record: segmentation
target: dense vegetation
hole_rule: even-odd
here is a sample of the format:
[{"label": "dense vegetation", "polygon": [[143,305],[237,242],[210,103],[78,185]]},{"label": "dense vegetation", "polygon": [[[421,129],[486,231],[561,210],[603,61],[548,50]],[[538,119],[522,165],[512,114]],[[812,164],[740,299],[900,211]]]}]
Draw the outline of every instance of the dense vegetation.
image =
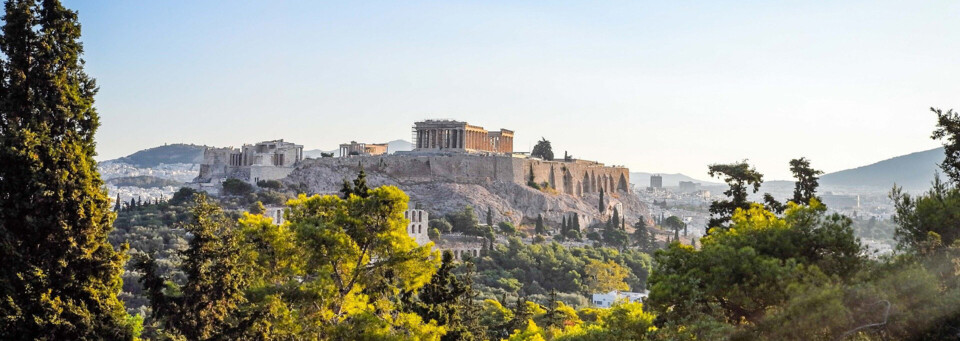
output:
[{"label": "dense vegetation", "polygon": [[[675,235],[672,243],[651,257],[641,251],[659,249],[643,219],[635,224],[636,233],[626,235],[626,223],[615,210],[610,221],[589,227],[589,237],[607,246],[566,247],[544,240],[548,230],[540,216],[530,244],[516,237],[522,231],[509,224],[479,224],[472,208],[447,216],[430,227],[485,236],[492,242],[501,233],[510,235],[506,244],[490,244],[478,259],[458,262],[408,238],[404,216],[409,197],[396,187],[367,188],[363,173],[343,186],[341,196],[308,196],[273,182],[251,185],[235,180],[225,183],[223,197],[218,202],[185,188],[168,200],[117,205],[117,221],[93,160],[98,116],[93,106],[96,84],[83,72],[77,15],[55,1],[10,0],[6,1],[0,63],[0,258],[0,340],[353,340],[724,340],[949,340],[960,332],[960,114],[933,109],[939,121],[932,137],[944,141],[947,157],[941,166],[949,181],[935,177],[930,191],[913,197],[894,187],[896,253],[871,259],[854,236],[854,222],[848,217],[828,213],[816,196],[818,172],[803,157],[790,162],[797,181],[793,200],[783,204],[766,195],[762,204],[746,200],[749,189],[758,190],[763,175],[745,162],[709,166],[710,174],[725,177],[728,198],[712,204],[713,221],[699,248],[679,243],[681,225],[672,219],[663,219]],[[601,310],[583,303],[582,296],[589,293],[650,288],[646,303],[622,302]],[[278,225],[262,215],[266,204],[286,204],[286,222]],[[581,227],[564,223],[559,239],[573,238]],[[119,298],[134,308],[126,312]]]},{"label": "dense vegetation", "polygon": [[161,164],[188,163],[200,163],[203,159],[203,152],[207,146],[188,144],[171,144],[138,151],[128,156],[117,159],[128,164],[143,168],[155,167]]}]

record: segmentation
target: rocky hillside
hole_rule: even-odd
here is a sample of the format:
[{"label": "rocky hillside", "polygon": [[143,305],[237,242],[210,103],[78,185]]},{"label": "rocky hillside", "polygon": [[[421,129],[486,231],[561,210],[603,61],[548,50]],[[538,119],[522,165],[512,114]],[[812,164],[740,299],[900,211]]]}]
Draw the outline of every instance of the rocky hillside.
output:
[{"label": "rocky hillside", "polygon": [[[459,210],[468,205],[474,207],[483,221],[488,207],[492,210],[494,221],[530,224],[541,212],[550,228],[558,228],[564,214],[579,213],[584,227],[593,222],[609,219],[612,208],[601,214],[598,208],[598,195],[594,193],[588,194],[581,198],[558,193],[552,190],[539,190],[516,183],[490,179],[460,178],[419,174],[415,176],[395,176],[374,164],[365,166],[368,184],[372,187],[383,185],[396,185],[411,197],[411,205],[419,205],[433,214],[444,214]],[[305,186],[310,193],[336,193],[345,179],[355,179],[359,168],[355,163],[334,164],[321,162],[305,162],[283,181],[291,185]],[[622,203],[627,221],[631,224],[640,216],[649,218],[649,209],[633,194],[626,195],[620,194],[608,194],[606,202],[611,206]]]}]

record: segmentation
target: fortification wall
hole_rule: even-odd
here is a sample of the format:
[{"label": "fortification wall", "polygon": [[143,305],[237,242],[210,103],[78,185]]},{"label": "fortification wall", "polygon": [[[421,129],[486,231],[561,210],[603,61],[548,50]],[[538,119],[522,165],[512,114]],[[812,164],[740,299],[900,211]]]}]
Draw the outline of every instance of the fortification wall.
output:
[{"label": "fortification wall", "polygon": [[431,182],[443,180],[459,183],[476,184],[486,184],[492,182],[509,182],[526,185],[532,172],[534,181],[539,184],[543,183],[561,193],[577,197],[581,197],[586,194],[599,192],[602,187],[606,193],[620,192],[629,193],[629,169],[622,167],[609,167],[598,163],[586,162],[569,162],[516,158],[506,156],[476,155],[453,153],[449,154],[421,154],[366,156],[312,159],[304,160],[302,167],[308,167],[314,164],[342,167],[354,167],[360,164],[366,169],[409,182]]}]

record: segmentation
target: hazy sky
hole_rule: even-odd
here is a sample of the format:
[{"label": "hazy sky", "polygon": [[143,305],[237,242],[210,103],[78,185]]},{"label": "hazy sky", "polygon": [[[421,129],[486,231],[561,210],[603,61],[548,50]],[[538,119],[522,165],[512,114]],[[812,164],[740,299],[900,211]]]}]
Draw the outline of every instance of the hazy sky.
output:
[{"label": "hazy sky", "polygon": [[542,136],[552,141],[555,153],[628,166],[635,171],[680,172],[706,179],[706,164],[748,159],[770,179],[788,179],[788,159],[801,156],[811,157],[814,166],[830,172],[938,146],[928,138],[935,122],[927,107],[960,108],[960,1],[669,1],[389,2],[355,1],[328,4],[311,1],[67,1],[67,5],[80,11],[88,71],[102,87],[96,101],[103,123],[98,135],[99,159],[114,158],[160,144],[181,142],[226,146],[279,138],[304,144],[307,149],[331,149],[350,140],[377,142],[410,138],[412,122],[426,118],[452,118],[493,129],[504,128],[516,130],[516,150],[527,150]]}]

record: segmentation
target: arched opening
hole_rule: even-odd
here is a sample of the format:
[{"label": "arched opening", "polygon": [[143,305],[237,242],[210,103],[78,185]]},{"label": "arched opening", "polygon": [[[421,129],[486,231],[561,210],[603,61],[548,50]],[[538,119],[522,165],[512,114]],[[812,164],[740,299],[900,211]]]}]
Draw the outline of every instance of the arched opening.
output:
[{"label": "arched opening", "polygon": [[552,165],[550,168],[550,172],[548,182],[549,180],[549,185],[552,189],[556,189],[557,188],[556,184],[555,175],[555,169]]},{"label": "arched opening", "polygon": [[573,195],[575,193],[574,190],[573,178],[571,174],[568,169],[563,169],[563,179],[562,177],[563,185],[563,190],[565,194]]},{"label": "arched opening", "polygon": [[[585,193],[589,193],[590,191],[589,187],[590,179],[588,173],[584,172],[584,177],[582,183],[582,192]],[[579,196],[583,193],[578,193]]]},{"label": "arched opening", "polygon": [[627,192],[629,191],[627,181],[624,174],[622,173],[621,172],[617,187],[618,191]]},{"label": "arched opening", "polygon": [[577,183],[576,188],[576,193],[577,197],[581,197],[583,196],[583,192],[582,187],[583,189],[583,183]]}]

